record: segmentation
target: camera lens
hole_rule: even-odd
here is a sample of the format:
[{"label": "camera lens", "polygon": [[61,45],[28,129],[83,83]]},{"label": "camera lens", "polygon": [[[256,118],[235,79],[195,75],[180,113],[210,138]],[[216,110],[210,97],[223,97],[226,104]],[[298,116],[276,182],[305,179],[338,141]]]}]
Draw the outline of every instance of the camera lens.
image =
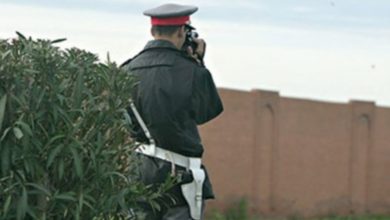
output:
[{"label": "camera lens", "polygon": [[198,38],[199,36],[200,35],[196,32],[191,32],[192,34],[192,38]]}]

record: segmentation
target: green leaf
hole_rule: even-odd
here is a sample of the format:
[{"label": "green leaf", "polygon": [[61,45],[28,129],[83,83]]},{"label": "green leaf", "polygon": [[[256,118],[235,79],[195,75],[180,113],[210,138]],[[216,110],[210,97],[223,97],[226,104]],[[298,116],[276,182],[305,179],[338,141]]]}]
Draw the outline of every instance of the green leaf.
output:
[{"label": "green leaf", "polygon": [[87,201],[84,200],[84,205],[85,205],[91,209],[91,210],[95,210],[95,209],[92,204]]},{"label": "green leaf", "polygon": [[78,153],[76,149],[72,147],[71,146],[70,150],[73,156],[74,165],[75,167],[77,176],[81,178],[82,176],[82,162]]},{"label": "green leaf", "polygon": [[1,153],[1,170],[3,175],[9,172],[10,164],[10,153],[9,146],[5,145],[6,146],[2,146],[0,153]]},{"label": "green leaf", "polygon": [[7,214],[9,210],[10,205],[12,200],[12,196],[10,195],[9,195],[6,200],[3,207],[3,216],[7,216]]},{"label": "green leaf", "polygon": [[16,35],[17,34],[19,38],[26,40],[26,37],[22,34],[20,32],[16,31]]},{"label": "green leaf", "polygon": [[45,167],[49,168],[52,163],[57,156],[64,146],[63,144],[59,144],[55,149],[50,152],[47,162],[47,166]]},{"label": "green leaf", "polygon": [[7,127],[9,128],[5,129],[0,139],[0,141],[3,141],[9,132],[12,128],[11,127]]},{"label": "green leaf", "polygon": [[76,83],[74,87],[73,100],[74,98],[74,108],[78,109],[81,108],[82,94],[84,79],[84,75],[82,71],[80,69],[77,76],[77,80]]},{"label": "green leaf", "polygon": [[35,219],[46,220],[46,213],[42,213],[44,214],[38,218],[35,212],[37,210],[35,210],[30,207],[28,207],[27,212],[30,216],[29,215],[30,219]]},{"label": "green leaf", "polygon": [[17,139],[21,139],[23,137],[23,133],[20,128],[16,127],[14,127],[13,130],[14,134]]},{"label": "green leaf", "polygon": [[22,121],[17,121],[15,124],[20,126],[23,130],[23,131],[29,135],[29,136],[33,136],[33,133],[29,125]]},{"label": "green leaf", "polygon": [[33,165],[32,167],[31,158],[24,158],[23,162],[24,168],[24,173],[28,175],[33,175],[31,176],[35,175],[32,173],[35,171]]},{"label": "green leaf", "polygon": [[79,204],[78,205],[81,213],[83,207],[84,201],[84,197],[83,192],[80,192],[79,199]]},{"label": "green leaf", "polygon": [[51,193],[48,188],[47,190],[44,186],[36,184],[37,183],[28,183],[25,185],[30,186],[31,186],[35,188],[40,191],[41,191],[47,195],[47,196],[51,196]]},{"label": "green leaf", "polygon": [[128,180],[128,178],[126,176],[119,172],[113,171],[112,172],[108,172],[103,175],[104,176],[113,177],[111,176],[116,176],[122,178],[126,183]]},{"label": "green leaf", "polygon": [[91,210],[95,210],[95,207],[91,204],[95,204],[96,202],[95,198],[87,194],[85,194],[84,197],[84,205],[88,206]]},{"label": "green leaf", "polygon": [[45,90],[40,90],[41,93],[40,93],[38,97],[36,97],[35,106],[36,110],[38,110],[42,102],[43,101],[47,91]]},{"label": "green leaf", "polygon": [[25,72],[32,74],[36,74],[40,72],[39,71],[32,69],[25,69]]},{"label": "green leaf", "polygon": [[22,194],[18,202],[17,209],[17,219],[24,219],[28,208],[28,199],[27,192],[25,187],[23,187]]},{"label": "green leaf", "polygon": [[76,202],[77,200],[76,198],[68,193],[63,193],[65,194],[55,195],[54,198],[57,199],[69,201]]},{"label": "green leaf", "polygon": [[48,146],[55,142],[56,141],[60,139],[65,137],[65,135],[64,134],[60,134],[58,135],[57,135],[51,138],[46,145]]},{"label": "green leaf", "polygon": [[5,113],[5,109],[7,100],[7,95],[4,95],[0,100],[0,132],[1,130],[3,121]]},{"label": "green leaf", "polygon": [[8,50],[8,51],[2,54],[2,60],[4,60],[10,53],[11,55],[12,50]]},{"label": "green leaf", "polygon": [[60,159],[58,167],[58,171],[59,179],[62,180],[64,175],[64,160],[62,159]]},{"label": "green leaf", "polygon": [[73,213],[74,213],[75,220],[80,220],[80,211],[77,207],[77,209],[75,209]]},{"label": "green leaf", "polygon": [[68,40],[65,38],[59,38],[61,39],[52,40],[51,43],[53,44],[62,42]]},{"label": "green leaf", "polygon": [[16,183],[15,183],[11,185],[4,189],[4,193],[7,193],[13,190],[18,186],[21,184],[18,182]]},{"label": "green leaf", "polygon": [[149,203],[154,211],[160,211],[161,209],[161,207],[159,203],[153,200],[150,200]]}]

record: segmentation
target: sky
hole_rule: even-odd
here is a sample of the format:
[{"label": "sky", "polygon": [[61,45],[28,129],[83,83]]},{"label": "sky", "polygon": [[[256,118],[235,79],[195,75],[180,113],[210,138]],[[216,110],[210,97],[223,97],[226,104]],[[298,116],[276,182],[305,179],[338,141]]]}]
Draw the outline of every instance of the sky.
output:
[{"label": "sky", "polygon": [[150,38],[150,19],[141,13],[145,10],[166,3],[178,3],[198,6],[200,10],[191,16],[192,25],[196,27],[199,34],[207,43],[205,62],[211,72],[218,87],[248,91],[256,89],[278,91],[281,96],[341,103],[357,100],[375,102],[378,106],[390,107],[390,0],[384,0],[223,0],[187,0],[175,1],[145,0],[0,0],[0,38],[7,39],[16,37],[15,30],[34,38],[54,39],[67,38],[60,46],[66,48],[75,46],[98,54],[101,61],[105,61],[108,53],[111,59],[119,64],[138,53]]}]

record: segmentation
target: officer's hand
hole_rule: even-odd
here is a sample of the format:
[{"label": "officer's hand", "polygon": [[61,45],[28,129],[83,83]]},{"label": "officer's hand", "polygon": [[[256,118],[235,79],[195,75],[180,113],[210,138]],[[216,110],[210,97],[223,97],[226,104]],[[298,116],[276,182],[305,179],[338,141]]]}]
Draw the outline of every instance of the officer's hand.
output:
[{"label": "officer's hand", "polygon": [[199,59],[203,59],[204,55],[205,55],[206,45],[205,41],[203,39],[197,38],[193,40],[197,43],[197,48],[195,52],[195,54],[196,54],[201,58]]},{"label": "officer's hand", "polygon": [[195,52],[193,51],[192,47],[189,46],[187,49],[187,53],[192,57],[199,63],[202,63],[203,58],[205,54],[205,41],[202,39],[194,39],[194,40],[197,44],[197,48]]}]

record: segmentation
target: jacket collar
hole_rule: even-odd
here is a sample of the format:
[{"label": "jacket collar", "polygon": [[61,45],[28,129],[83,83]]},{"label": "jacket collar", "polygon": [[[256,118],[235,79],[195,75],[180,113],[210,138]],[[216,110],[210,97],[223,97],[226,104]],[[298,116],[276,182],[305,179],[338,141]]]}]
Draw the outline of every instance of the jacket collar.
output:
[{"label": "jacket collar", "polygon": [[144,48],[144,50],[152,49],[157,48],[167,48],[171,49],[178,50],[176,46],[171,42],[166,40],[152,40],[148,42]]}]

